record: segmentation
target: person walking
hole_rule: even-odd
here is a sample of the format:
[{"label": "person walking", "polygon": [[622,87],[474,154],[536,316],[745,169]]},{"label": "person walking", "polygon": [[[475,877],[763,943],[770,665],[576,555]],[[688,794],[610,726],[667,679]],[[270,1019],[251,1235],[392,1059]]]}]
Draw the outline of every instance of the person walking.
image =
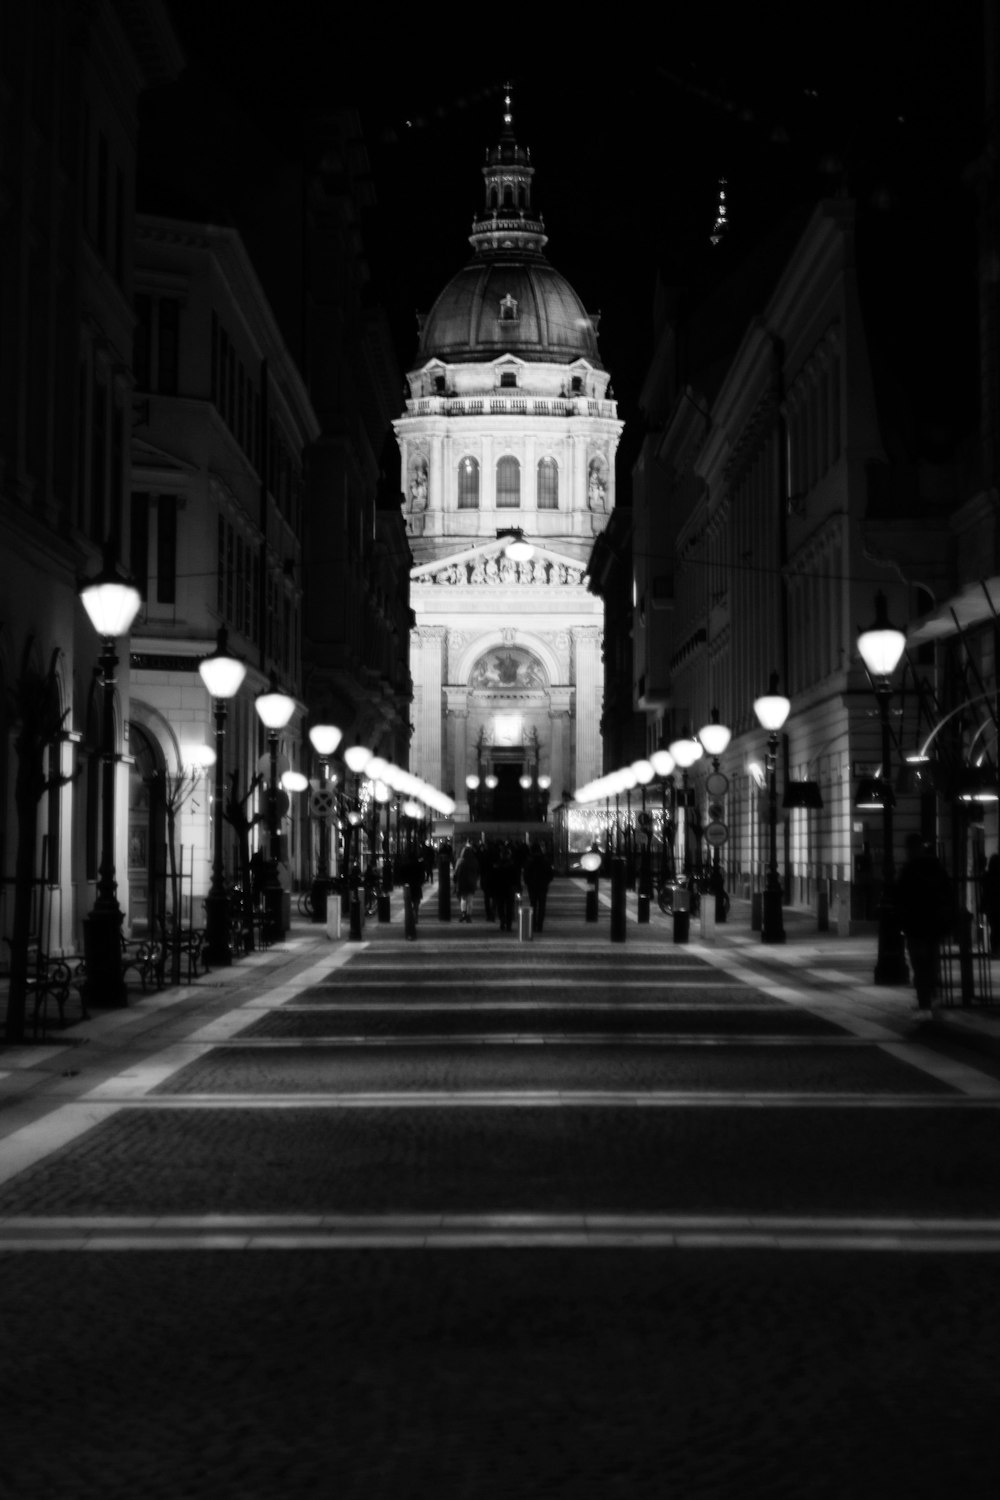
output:
[{"label": "person walking", "polygon": [[403,888],[404,904],[404,931],[407,940],[415,940],[419,909],[422,898],[425,870],[423,859],[418,852],[410,852],[401,863],[399,869],[399,880]]},{"label": "person walking", "polygon": [[1000,955],[1000,854],[995,853],[990,856],[982,882],[983,911],[988,923],[989,949],[992,956]]},{"label": "person walking", "polygon": [[552,863],[540,844],[536,840],[531,846],[524,868],[523,874],[532,912],[533,930],[539,934],[543,929],[546,906],[547,891],[554,874]]},{"label": "person walking", "polygon": [[503,845],[493,869],[493,880],[494,896],[500,931],[512,932],[515,901],[520,884],[518,869],[515,863],[512,845],[508,842]]},{"label": "person walking", "polygon": [[942,863],[918,834],[911,834],[906,841],[907,857],[896,882],[896,893],[902,928],[910,958],[919,1011],[930,1011],[937,996],[938,959],[940,943],[952,930],[954,922],[954,895],[951,882]]},{"label": "person walking", "polygon": [[485,919],[489,922],[496,920],[494,893],[494,873],[495,851],[487,842],[482,841],[477,849],[480,877],[480,887],[483,894]]},{"label": "person walking", "polygon": [[480,873],[478,860],[473,846],[468,843],[463,846],[455,868],[454,877],[455,890],[460,906],[460,922],[472,923],[472,905],[475,892],[478,886]]}]

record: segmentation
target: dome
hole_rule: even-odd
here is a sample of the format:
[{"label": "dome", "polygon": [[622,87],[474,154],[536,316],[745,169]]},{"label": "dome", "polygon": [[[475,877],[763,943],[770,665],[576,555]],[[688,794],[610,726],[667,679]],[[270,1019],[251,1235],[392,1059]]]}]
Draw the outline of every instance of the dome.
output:
[{"label": "dome", "polygon": [[440,294],[420,328],[419,362],[437,358],[448,363],[489,361],[507,352],[526,360],[567,363],[583,358],[601,369],[595,324],[568,281],[537,253],[524,258],[515,255],[478,256],[455,275]]}]

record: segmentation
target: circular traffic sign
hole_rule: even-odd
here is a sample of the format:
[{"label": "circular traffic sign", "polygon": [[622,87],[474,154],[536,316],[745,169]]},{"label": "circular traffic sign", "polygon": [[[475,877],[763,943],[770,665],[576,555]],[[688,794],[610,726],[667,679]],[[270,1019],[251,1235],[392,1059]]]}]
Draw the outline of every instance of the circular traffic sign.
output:
[{"label": "circular traffic sign", "polygon": [[724,797],[729,788],[729,780],[723,772],[713,771],[706,776],[706,790],[711,797]]},{"label": "circular traffic sign", "polygon": [[334,793],[331,788],[322,787],[313,790],[310,797],[309,806],[310,813],[317,818],[327,818],[331,816],[334,810],[335,798]]},{"label": "circular traffic sign", "polygon": [[704,835],[706,842],[713,847],[718,847],[724,844],[728,838],[728,828],[726,824],[714,819],[705,826]]}]

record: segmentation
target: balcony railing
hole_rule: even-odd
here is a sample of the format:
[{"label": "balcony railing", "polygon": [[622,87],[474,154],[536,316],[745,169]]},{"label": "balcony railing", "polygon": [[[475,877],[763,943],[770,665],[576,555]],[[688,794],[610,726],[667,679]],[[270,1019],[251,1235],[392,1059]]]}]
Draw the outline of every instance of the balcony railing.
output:
[{"label": "balcony railing", "polygon": [[617,414],[615,402],[592,400],[588,398],[534,397],[517,394],[493,394],[483,397],[434,396],[412,399],[407,402],[407,410],[410,415],[442,415],[454,417],[480,417],[484,415],[552,417],[571,417],[579,415],[614,419]]}]

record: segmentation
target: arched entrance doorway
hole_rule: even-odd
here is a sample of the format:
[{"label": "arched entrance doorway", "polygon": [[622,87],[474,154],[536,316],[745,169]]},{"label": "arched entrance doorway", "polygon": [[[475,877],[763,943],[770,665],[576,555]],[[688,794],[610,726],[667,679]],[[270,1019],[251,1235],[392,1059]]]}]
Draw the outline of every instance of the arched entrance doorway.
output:
[{"label": "arched entrance doorway", "polygon": [[133,758],[129,774],[127,862],[129,886],[129,923],[133,933],[141,934],[155,930],[164,914],[165,888],[165,813],[163,796],[165,765],[161,749],[155,740],[133,719],[130,729],[130,748]]},{"label": "arched entrance doorway", "polygon": [[474,770],[480,779],[476,807],[479,820],[516,823],[535,822],[542,816],[538,781],[543,755],[549,755],[550,698],[548,677],[544,665],[534,653],[521,646],[503,644],[484,652],[475,662],[469,674],[468,714],[469,738]]}]

